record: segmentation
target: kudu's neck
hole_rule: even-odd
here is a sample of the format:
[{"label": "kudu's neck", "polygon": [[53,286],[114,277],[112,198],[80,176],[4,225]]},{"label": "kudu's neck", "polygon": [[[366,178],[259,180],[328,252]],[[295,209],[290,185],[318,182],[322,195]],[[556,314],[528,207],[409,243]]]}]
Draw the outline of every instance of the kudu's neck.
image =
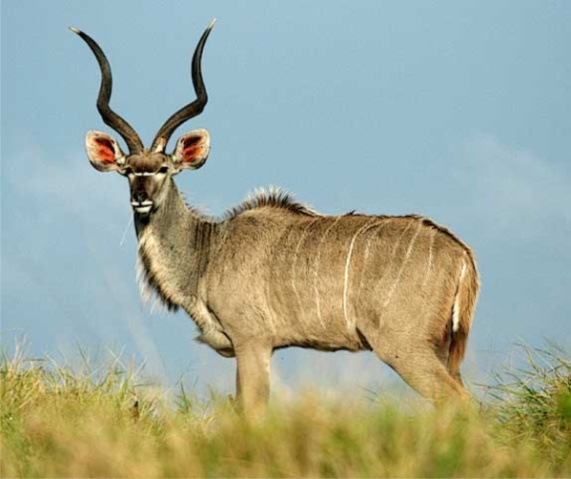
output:
[{"label": "kudu's neck", "polygon": [[135,217],[135,225],[139,243],[140,277],[143,296],[148,296],[152,292],[144,290],[149,288],[157,293],[168,308],[175,308],[181,306],[188,311],[199,294],[200,282],[206,271],[215,242],[218,225],[212,221],[201,216],[186,205],[175,184],[171,178],[165,199],[159,209],[147,217]]}]

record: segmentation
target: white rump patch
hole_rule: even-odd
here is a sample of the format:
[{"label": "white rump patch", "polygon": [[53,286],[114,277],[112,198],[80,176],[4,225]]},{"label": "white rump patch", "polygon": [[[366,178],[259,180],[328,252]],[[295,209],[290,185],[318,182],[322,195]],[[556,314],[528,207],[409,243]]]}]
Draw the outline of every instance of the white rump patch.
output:
[{"label": "white rump patch", "polygon": [[[459,328],[459,323],[460,319],[459,317],[460,303],[459,292],[457,292],[453,308],[453,332],[457,332]],[[464,260],[462,262],[462,266],[458,282],[459,286],[462,281],[466,271],[466,264]]]}]

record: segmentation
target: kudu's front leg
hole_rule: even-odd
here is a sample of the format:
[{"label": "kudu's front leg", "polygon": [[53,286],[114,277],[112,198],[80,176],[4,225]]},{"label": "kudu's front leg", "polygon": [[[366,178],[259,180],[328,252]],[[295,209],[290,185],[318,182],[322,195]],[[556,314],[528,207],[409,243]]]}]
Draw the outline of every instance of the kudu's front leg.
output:
[{"label": "kudu's front leg", "polygon": [[237,366],[236,382],[237,386],[237,404],[239,412],[247,419],[255,419],[263,417],[269,400],[270,384],[269,374],[270,372],[270,360],[272,352],[271,346],[253,340],[235,346]]}]

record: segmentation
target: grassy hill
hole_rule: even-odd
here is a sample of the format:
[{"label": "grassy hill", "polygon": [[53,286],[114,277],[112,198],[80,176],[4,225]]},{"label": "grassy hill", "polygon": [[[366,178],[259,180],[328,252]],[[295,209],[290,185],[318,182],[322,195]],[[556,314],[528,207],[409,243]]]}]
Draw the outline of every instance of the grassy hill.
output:
[{"label": "grassy hill", "polygon": [[490,401],[468,409],[451,405],[437,411],[430,407],[404,408],[395,402],[359,401],[354,398],[322,401],[318,391],[302,394],[293,402],[274,400],[267,418],[255,426],[246,424],[236,416],[229,398],[214,397],[207,401],[197,399],[181,389],[175,401],[169,400],[167,393],[149,385],[140,385],[133,374],[115,367],[81,373],[43,360],[27,360],[19,356],[3,358],[0,367],[1,395],[0,474],[4,477],[400,477],[571,477],[571,362],[565,352],[552,350],[528,352],[528,368],[524,371],[506,371],[489,393]]}]

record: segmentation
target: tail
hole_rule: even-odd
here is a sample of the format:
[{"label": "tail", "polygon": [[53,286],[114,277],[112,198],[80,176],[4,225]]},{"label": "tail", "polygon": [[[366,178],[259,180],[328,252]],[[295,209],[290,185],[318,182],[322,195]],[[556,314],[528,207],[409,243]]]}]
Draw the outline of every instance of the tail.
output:
[{"label": "tail", "polygon": [[449,350],[448,367],[451,375],[460,381],[460,365],[465,355],[469,333],[474,314],[480,286],[479,277],[473,253],[468,249],[464,257],[453,308],[452,319],[452,336]]}]

